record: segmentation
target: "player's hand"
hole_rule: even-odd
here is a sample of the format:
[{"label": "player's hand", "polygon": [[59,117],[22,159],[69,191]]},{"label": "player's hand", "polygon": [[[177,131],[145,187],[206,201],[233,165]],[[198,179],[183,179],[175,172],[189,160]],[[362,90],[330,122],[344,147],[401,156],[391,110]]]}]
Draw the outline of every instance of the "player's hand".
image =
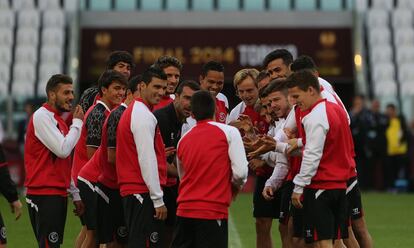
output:
[{"label": "player's hand", "polygon": [[248,164],[249,168],[253,170],[254,171],[261,167],[263,167],[265,165],[265,161],[255,158],[253,159],[251,159]]},{"label": "player's hand", "polygon": [[163,205],[157,208],[155,208],[155,213],[154,218],[160,220],[165,220],[167,217],[167,209],[165,205]]},{"label": "player's hand", "polygon": [[74,207],[75,207],[73,211],[76,217],[77,216],[82,216],[85,210],[85,207],[82,201],[80,200],[78,201],[73,201]]},{"label": "player's hand", "polygon": [[232,183],[231,185],[232,195],[232,200],[235,201],[241,189],[241,188],[237,186]]},{"label": "player's hand", "polygon": [[263,197],[267,200],[269,201],[273,199],[274,197],[274,192],[273,188],[269,186],[265,186],[262,192]]},{"label": "player's hand", "polygon": [[253,151],[259,148],[260,146],[260,140],[256,138],[257,139],[254,139],[250,137],[245,136],[244,138],[243,136],[243,143],[246,151],[249,152]]},{"label": "player's hand", "polygon": [[176,148],[172,147],[165,147],[165,151],[166,157],[168,157],[175,154],[176,150]]},{"label": "player's hand", "polygon": [[294,133],[292,129],[288,128],[284,128],[283,130],[288,138],[289,139],[291,139],[296,138],[296,134],[295,131]]},{"label": "player's hand", "polygon": [[257,143],[261,146],[259,148],[252,152],[248,153],[248,157],[249,159],[254,158],[262,154],[264,154],[271,151],[274,151],[276,147],[276,140],[272,137],[265,135],[258,140],[261,140]]},{"label": "player's hand", "polygon": [[15,220],[17,220],[21,217],[22,211],[22,202],[21,204],[20,200],[17,200],[15,201],[11,203],[10,202],[11,211],[15,216]]},{"label": "player's hand", "polygon": [[292,205],[296,208],[300,209],[304,207],[303,206],[301,202],[301,198],[302,194],[301,193],[297,193],[293,192],[291,197]]},{"label": "player's hand", "polygon": [[79,105],[77,105],[73,114],[73,119],[77,118],[78,119],[83,120],[84,118],[84,113],[81,106]]},{"label": "player's hand", "polygon": [[289,149],[288,147],[287,154],[289,155],[294,151],[297,149],[298,149],[298,141],[296,138],[292,139],[291,139],[286,142],[289,144]]}]

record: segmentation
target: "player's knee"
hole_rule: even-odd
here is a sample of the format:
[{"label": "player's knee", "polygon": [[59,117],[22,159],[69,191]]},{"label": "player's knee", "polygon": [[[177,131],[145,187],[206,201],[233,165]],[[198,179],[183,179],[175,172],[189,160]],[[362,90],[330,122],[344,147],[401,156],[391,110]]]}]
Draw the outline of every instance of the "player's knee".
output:
[{"label": "player's knee", "polygon": [[280,223],[279,224],[279,228],[278,226],[279,232],[280,234],[284,236],[288,235],[288,225]]},{"label": "player's knee", "polygon": [[259,233],[270,233],[271,228],[272,224],[272,219],[268,218],[256,218],[256,232]]}]

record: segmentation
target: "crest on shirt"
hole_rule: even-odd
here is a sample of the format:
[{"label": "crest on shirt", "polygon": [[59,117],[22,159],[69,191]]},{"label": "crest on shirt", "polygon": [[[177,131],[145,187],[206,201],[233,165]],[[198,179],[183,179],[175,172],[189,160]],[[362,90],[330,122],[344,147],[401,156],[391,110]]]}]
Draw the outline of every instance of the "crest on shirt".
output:
[{"label": "crest on shirt", "polygon": [[128,232],[127,233],[127,228],[124,226],[120,226],[119,228],[118,226],[117,232],[118,236],[123,238],[127,236]]},{"label": "crest on shirt", "polygon": [[220,112],[219,115],[219,121],[224,123],[226,120],[226,113],[222,112]]}]

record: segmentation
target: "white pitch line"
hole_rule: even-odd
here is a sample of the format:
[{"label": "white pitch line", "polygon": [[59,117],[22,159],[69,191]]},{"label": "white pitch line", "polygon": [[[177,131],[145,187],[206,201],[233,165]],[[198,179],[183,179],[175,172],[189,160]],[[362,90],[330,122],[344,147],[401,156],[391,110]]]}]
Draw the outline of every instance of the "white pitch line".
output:
[{"label": "white pitch line", "polygon": [[233,222],[232,217],[229,213],[229,219],[228,223],[229,231],[229,248],[242,248],[242,246],[240,236],[235,225],[234,220]]}]

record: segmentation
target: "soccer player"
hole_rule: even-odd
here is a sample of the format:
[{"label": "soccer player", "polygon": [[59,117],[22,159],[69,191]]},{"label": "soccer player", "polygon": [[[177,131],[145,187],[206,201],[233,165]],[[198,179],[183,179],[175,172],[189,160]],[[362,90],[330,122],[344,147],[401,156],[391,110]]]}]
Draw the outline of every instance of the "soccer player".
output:
[{"label": "soccer player", "polygon": [[290,69],[290,65],[293,61],[293,57],[292,55],[288,50],[284,49],[276,49],[268,54],[264,59],[262,65],[263,68],[267,71],[271,81],[272,80],[279,78],[286,78],[291,73]]},{"label": "soccer player", "polygon": [[180,179],[177,214],[177,224],[172,247],[210,247],[223,248],[228,246],[228,232],[227,228],[228,210],[232,197],[234,198],[246,181],[248,169],[243,143],[239,132],[236,128],[214,121],[214,114],[216,106],[215,101],[211,94],[205,91],[198,91],[192,96],[191,102],[192,113],[197,122],[196,126],[183,136],[178,145],[177,156],[177,163]]},{"label": "soccer player", "polygon": [[87,247],[94,247],[96,242],[95,234],[97,217],[97,196],[95,187],[101,171],[100,154],[102,150],[100,147],[102,139],[103,128],[105,120],[112,109],[121,103],[125,95],[125,88],[127,80],[123,73],[113,70],[108,70],[102,74],[98,82],[98,86],[100,99],[86,114],[84,131],[86,132],[86,142],[77,144],[76,151],[78,155],[83,151],[83,145],[86,144],[86,152],[89,160],[79,171],[77,178],[78,180],[78,186],[82,200],[85,206],[84,221],[87,229],[86,238],[83,245]]},{"label": "soccer player", "polygon": [[[132,67],[134,67],[132,55],[128,52],[124,51],[113,51],[108,57],[106,64],[106,70],[113,70],[117,71],[121,73],[128,79],[129,79]],[[86,163],[92,156],[95,149],[90,149],[91,153],[88,155],[86,151],[86,136],[87,132],[83,130],[79,143],[76,147],[73,161],[72,172],[72,177],[77,187],[77,178],[79,171]],[[82,228],[75,242],[75,247],[80,248],[85,241],[87,229],[85,223],[84,217],[81,217]],[[96,101],[99,100],[100,96],[94,93],[94,88],[98,91],[97,87],[92,87],[91,92],[84,91],[91,96],[87,104],[82,104],[86,107],[84,108],[89,107],[83,112],[87,113],[88,109],[89,111],[90,102],[94,102],[92,106],[95,106]],[[86,98],[89,95],[85,95]]]},{"label": "soccer player", "polygon": [[175,96],[174,94],[177,86],[180,80],[182,65],[178,59],[174,57],[165,55],[158,58],[154,65],[159,67],[167,76],[168,83],[167,85],[166,94],[162,98],[158,104],[154,106],[154,111],[158,109],[162,108],[173,102]]},{"label": "soccer player", "polygon": [[227,118],[228,112],[226,107],[225,102],[217,98],[218,95],[223,88],[224,84],[224,67],[221,63],[214,61],[210,61],[204,64],[202,68],[202,72],[199,78],[200,86],[202,90],[205,90],[210,92],[214,98],[216,102],[216,109],[215,113],[216,121],[222,123],[227,123]]},{"label": "soccer player", "polygon": [[[13,214],[15,214],[15,219],[17,220],[20,218],[21,214],[22,205],[18,197],[17,191],[15,183],[11,180],[6,159],[3,149],[0,143],[0,192],[2,193],[9,203]],[[3,219],[0,212],[0,248],[6,248],[7,241],[6,230]]]},{"label": "soccer player", "polygon": [[181,137],[181,132],[182,126],[191,113],[191,108],[190,101],[193,94],[201,88],[195,81],[187,80],[180,83],[176,90],[174,101],[165,107],[155,111],[154,114],[157,119],[159,127],[167,151],[168,148],[170,154],[167,158],[167,185],[163,188],[164,196],[164,201],[168,211],[168,215],[166,220],[165,241],[164,243],[165,247],[170,247],[175,224],[177,203],[176,202],[178,194],[177,171],[175,163],[175,152],[178,142]]},{"label": "soccer player", "polygon": [[[257,247],[272,247],[272,240],[271,229],[273,219],[278,218],[279,214],[280,197],[277,197],[269,201],[263,198],[262,193],[265,183],[272,173],[273,168],[268,165],[265,160],[257,158],[249,159],[249,167],[256,173],[256,180],[253,201],[253,215],[256,220],[256,241]],[[231,112],[228,119],[230,125],[238,120],[241,114],[249,117],[254,127],[258,130],[258,134],[266,134],[269,126],[266,122],[254,108],[259,98],[259,90],[255,80],[259,72],[255,69],[242,69],[235,74],[234,79],[234,86],[238,95],[242,101]]]},{"label": "soccer player", "polygon": [[138,88],[140,83],[142,83],[142,76],[138,75],[131,78],[128,84],[127,96],[123,103],[115,109],[111,111],[110,115],[106,119],[103,127],[101,144],[94,156],[100,156],[96,158],[101,167],[101,172],[98,178],[98,182],[95,188],[98,195],[97,204],[97,241],[101,244],[106,244],[107,247],[123,247],[127,242],[127,237],[128,233],[126,227],[121,198],[117,181],[116,166],[116,132],[120,118],[127,107],[133,100],[139,97],[139,92]]},{"label": "soccer player", "polygon": [[[297,208],[303,208],[304,214],[305,239],[307,243],[313,243],[317,247],[333,247],[333,240],[348,237],[347,227],[346,198],[345,193],[350,172],[355,167],[352,137],[348,124],[346,114],[341,107],[322,98],[318,80],[309,69],[293,73],[288,79],[289,94],[297,103],[301,111],[308,111],[301,117],[306,139],[300,171],[293,180],[295,185],[292,195],[292,204]],[[303,202],[300,200],[303,194]]]},{"label": "soccer player", "polygon": [[119,185],[123,203],[126,223],[129,233],[128,247],[160,247],[163,241],[162,230],[167,214],[167,209],[164,204],[162,187],[166,184],[167,173],[166,156],[161,134],[157,125],[157,120],[152,113],[153,106],[159,103],[160,99],[164,96],[167,86],[167,77],[163,71],[156,67],[151,67],[143,73],[142,78],[143,83],[140,84],[140,90],[141,98],[135,99],[124,112],[119,122],[117,132],[116,155],[116,168]]},{"label": "soccer player", "polygon": [[[73,114],[73,120],[70,129],[60,116],[62,112],[71,111],[72,106],[72,102],[74,98],[73,92],[72,79],[66,75],[56,74],[49,79],[46,86],[47,102],[32,115],[27,129],[25,147],[25,166],[26,172],[25,185],[27,188],[27,194],[26,198],[31,222],[39,247],[59,247],[63,240],[63,234],[67,211],[67,192],[71,182],[71,178],[70,174],[71,168],[71,153],[80,136],[84,115],[80,106],[77,106]],[[80,198],[76,192],[72,190],[74,202],[78,215],[82,213]]]}]

